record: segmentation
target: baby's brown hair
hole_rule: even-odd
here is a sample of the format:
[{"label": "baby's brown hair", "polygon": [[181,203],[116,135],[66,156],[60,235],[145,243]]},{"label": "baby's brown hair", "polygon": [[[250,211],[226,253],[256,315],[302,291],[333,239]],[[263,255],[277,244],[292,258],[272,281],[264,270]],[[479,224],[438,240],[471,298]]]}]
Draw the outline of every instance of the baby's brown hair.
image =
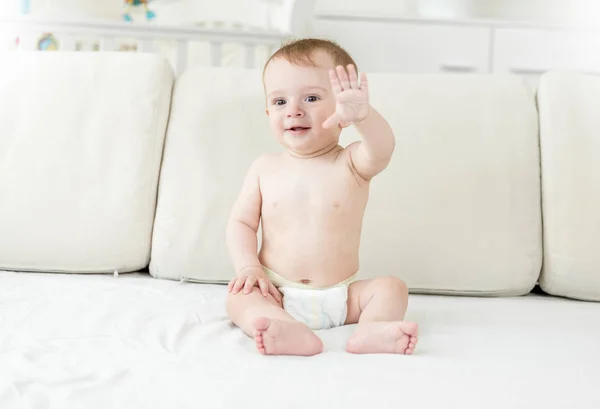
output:
[{"label": "baby's brown hair", "polygon": [[314,38],[306,38],[289,41],[281,46],[266,62],[263,69],[263,78],[267,66],[273,59],[280,58],[284,59],[293,64],[300,65],[308,65],[317,66],[312,57],[315,51],[325,51],[332,59],[335,66],[341,65],[345,67],[349,64],[353,64],[358,71],[356,64],[348,52],[335,42],[330,40]]}]

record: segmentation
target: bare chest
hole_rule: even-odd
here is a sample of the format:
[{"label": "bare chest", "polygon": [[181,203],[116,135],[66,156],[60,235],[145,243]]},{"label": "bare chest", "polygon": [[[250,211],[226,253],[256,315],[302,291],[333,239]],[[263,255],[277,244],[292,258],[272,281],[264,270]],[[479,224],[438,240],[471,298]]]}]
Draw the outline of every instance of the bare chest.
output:
[{"label": "bare chest", "polygon": [[261,189],[263,200],[263,217],[287,216],[302,219],[319,216],[341,217],[350,216],[364,208],[364,203],[368,194],[366,187],[358,185],[350,173],[337,169],[332,169],[319,172],[289,172],[283,171],[261,181]]}]

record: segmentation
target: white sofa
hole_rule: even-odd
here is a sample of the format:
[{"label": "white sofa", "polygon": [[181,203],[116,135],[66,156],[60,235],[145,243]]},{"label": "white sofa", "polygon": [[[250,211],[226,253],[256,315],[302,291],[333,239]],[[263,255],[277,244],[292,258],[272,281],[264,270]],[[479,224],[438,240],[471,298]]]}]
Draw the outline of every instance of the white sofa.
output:
[{"label": "white sofa", "polygon": [[[0,270],[0,376],[0,408],[251,408],[600,408],[600,247],[600,123],[595,103],[600,95],[600,78],[571,73],[549,73],[542,78],[537,96],[516,76],[370,74],[371,102],[391,122],[398,142],[391,166],[373,182],[362,238],[361,279],[389,273],[403,278],[411,290],[407,319],[420,323],[420,342],[413,356],[354,355],[344,352],[344,343],[353,326],[318,332],[325,344],[324,354],[309,358],[260,356],[251,340],[229,322],[224,309],[225,285],[233,275],[223,236],[229,209],[251,160],[265,150],[280,150],[268,132],[259,70],[196,69],[175,80],[168,63],[156,55],[100,53],[17,53],[0,55]],[[350,128],[342,135],[344,144],[357,138]]]}]

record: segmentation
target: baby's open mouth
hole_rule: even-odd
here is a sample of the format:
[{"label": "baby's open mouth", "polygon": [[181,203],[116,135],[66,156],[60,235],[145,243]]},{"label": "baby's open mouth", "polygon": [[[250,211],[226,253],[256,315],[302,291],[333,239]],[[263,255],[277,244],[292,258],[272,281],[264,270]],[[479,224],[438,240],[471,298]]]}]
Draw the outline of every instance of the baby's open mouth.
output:
[{"label": "baby's open mouth", "polygon": [[288,130],[295,131],[300,131],[310,129],[309,127],[301,127],[297,126],[299,127],[294,127],[288,128]]}]

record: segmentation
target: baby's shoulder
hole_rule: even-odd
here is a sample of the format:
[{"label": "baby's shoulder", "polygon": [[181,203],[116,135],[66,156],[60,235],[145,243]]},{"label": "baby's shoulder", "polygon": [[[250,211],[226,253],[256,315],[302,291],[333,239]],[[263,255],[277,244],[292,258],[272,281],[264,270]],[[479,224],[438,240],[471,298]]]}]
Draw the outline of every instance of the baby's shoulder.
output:
[{"label": "baby's shoulder", "polygon": [[259,156],[255,158],[250,167],[248,171],[249,173],[260,177],[262,175],[270,173],[275,169],[280,168],[281,160],[281,154],[277,153],[264,153]]},{"label": "baby's shoulder", "polygon": [[257,157],[254,161],[252,166],[258,170],[264,170],[273,166],[281,163],[282,157],[281,153],[274,153],[270,152],[268,153],[264,153]]}]

